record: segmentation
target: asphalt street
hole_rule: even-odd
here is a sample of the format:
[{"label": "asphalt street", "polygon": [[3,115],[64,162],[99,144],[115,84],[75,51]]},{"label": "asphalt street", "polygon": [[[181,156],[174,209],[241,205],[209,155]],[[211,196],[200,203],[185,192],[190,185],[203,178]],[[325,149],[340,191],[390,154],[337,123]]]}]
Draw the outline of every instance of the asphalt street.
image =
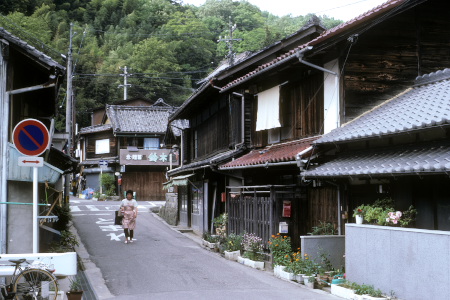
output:
[{"label": "asphalt street", "polygon": [[108,201],[103,202],[71,199],[71,206],[74,225],[82,244],[77,250],[86,269],[85,274],[98,299],[251,299],[340,299],[321,290],[311,290],[302,285],[284,281],[275,277],[271,271],[260,271],[225,259],[218,253],[208,251],[199,244],[200,238],[191,234],[180,232],[177,227],[170,226],[155,214],[150,209],[163,203],[139,202],[139,212],[134,243],[124,244],[124,236],[121,227],[113,224],[114,211],[118,208],[120,202]]}]

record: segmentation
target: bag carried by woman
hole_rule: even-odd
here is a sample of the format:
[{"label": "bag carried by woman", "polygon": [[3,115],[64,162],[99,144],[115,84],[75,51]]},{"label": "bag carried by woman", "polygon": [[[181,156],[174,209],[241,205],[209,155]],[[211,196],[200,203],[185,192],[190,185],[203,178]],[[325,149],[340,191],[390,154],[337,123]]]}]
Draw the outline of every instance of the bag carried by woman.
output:
[{"label": "bag carried by woman", "polygon": [[116,210],[118,211],[115,211],[115,218],[114,225],[122,225],[123,216],[121,211],[120,210]]}]

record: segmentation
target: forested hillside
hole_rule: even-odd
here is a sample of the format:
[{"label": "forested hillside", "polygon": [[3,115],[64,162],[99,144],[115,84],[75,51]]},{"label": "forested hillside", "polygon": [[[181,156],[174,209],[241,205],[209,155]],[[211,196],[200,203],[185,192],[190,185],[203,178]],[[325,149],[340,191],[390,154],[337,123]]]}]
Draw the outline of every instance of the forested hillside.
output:
[{"label": "forested hillside", "polygon": [[[89,126],[89,113],[91,109],[101,105],[123,99],[123,89],[118,86],[123,83],[123,67],[127,66],[131,75],[128,79],[129,86],[128,93],[129,98],[140,96],[155,100],[162,97],[168,104],[179,105],[196,89],[196,82],[217,66],[227,55],[229,50],[228,45],[222,40],[230,36],[230,25],[237,25],[232,37],[240,40],[233,43],[233,52],[257,51],[297,31],[311,16],[290,17],[277,17],[245,1],[219,0],[208,0],[200,8],[174,0],[2,0],[0,4],[0,26],[40,49],[62,64],[66,64],[60,54],[68,54],[70,25],[73,22],[73,46],[74,68],[74,95],[76,103],[77,121],[82,126]],[[325,27],[330,28],[341,22],[323,15],[322,19]],[[60,98],[62,116],[65,111],[65,92],[62,88]]]}]

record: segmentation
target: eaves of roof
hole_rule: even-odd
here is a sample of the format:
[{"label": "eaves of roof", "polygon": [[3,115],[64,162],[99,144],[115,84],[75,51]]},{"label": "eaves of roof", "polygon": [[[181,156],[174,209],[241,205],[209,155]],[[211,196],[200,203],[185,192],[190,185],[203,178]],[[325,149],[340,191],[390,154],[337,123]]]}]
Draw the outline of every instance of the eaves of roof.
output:
[{"label": "eaves of roof", "polygon": [[176,119],[180,117],[179,116],[186,108],[189,105],[201,94],[209,88],[214,89],[211,82],[209,81],[203,83],[187,100],[183,102],[184,103],[169,116],[169,122],[171,122]]},{"label": "eaves of roof", "polygon": [[0,37],[9,42],[15,45],[26,53],[35,58],[44,65],[58,69],[64,72],[66,68],[54,60],[50,57],[24,41],[21,39],[15,36],[0,26]]},{"label": "eaves of roof", "polygon": [[112,125],[110,124],[103,124],[99,125],[96,125],[92,126],[84,127],[79,130],[79,134],[82,135],[99,132],[107,131],[112,129]]},{"label": "eaves of roof", "polygon": [[436,141],[382,148],[353,151],[349,151],[338,155],[333,159],[328,162],[312,168],[302,173],[305,178],[326,178],[351,177],[355,178],[360,177],[393,177],[405,175],[425,175],[448,174],[450,171],[450,141],[447,139]]},{"label": "eaves of roof", "polygon": [[348,36],[344,37],[344,33],[349,33],[357,27],[363,24],[367,24],[368,26],[372,26],[377,23],[373,19],[384,16],[388,13],[392,12],[394,9],[405,3],[412,2],[418,2],[416,3],[427,1],[425,0],[420,1],[402,0],[390,0],[353,19],[328,30],[315,39],[312,40],[287,52],[268,63],[262,65],[245,75],[230,82],[221,88],[221,93],[222,93],[236,87],[249,80],[261,75],[277,66],[288,62],[292,59],[297,57],[297,52],[312,46],[314,47],[331,40],[336,37],[340,36],[341,39],[348,38]]},{"label": "eaves of roof", "polygon": [[277,164],[296,163],[296,157],[298,153],[306,149],[319,137],[317,136],[288,142],[271,145],[261,149],[255,149],[244,155],[227,163],[220,166],[219,170],[226,170],[239,169],[249,167],[266,167],[270,164]]},{"label": "eaves of roof", "polygon": [[168,171],[168,175],[171,176],[201,169],[214,167],[221,164],[228,160],[230,160],[234,157],[240,156],[245,150],[245,148],[236,148],[238,149],[229,150],[218,153],[211,157],[185,165],[179,167],[170,171]]}]

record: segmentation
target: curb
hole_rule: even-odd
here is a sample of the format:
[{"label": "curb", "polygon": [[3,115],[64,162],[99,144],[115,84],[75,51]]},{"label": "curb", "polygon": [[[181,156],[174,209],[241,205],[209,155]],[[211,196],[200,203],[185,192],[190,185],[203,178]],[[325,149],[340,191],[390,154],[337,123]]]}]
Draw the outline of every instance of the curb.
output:
[{"label": "curb", "polygon": [[[106,284],[100,269],[90,260],[90,256],[83,244],[82,244],[76,228],[71,223],[70,230],[77,238],[79,242],[79,246],[75,247],[75,250],[79,259],[78,263],[82,266],[82,271],[84,274],[96,299],[102,300],[103,299],[109,299],[115,297],[110,292]],[[95,285],[95,289],[91,288]]]}]

